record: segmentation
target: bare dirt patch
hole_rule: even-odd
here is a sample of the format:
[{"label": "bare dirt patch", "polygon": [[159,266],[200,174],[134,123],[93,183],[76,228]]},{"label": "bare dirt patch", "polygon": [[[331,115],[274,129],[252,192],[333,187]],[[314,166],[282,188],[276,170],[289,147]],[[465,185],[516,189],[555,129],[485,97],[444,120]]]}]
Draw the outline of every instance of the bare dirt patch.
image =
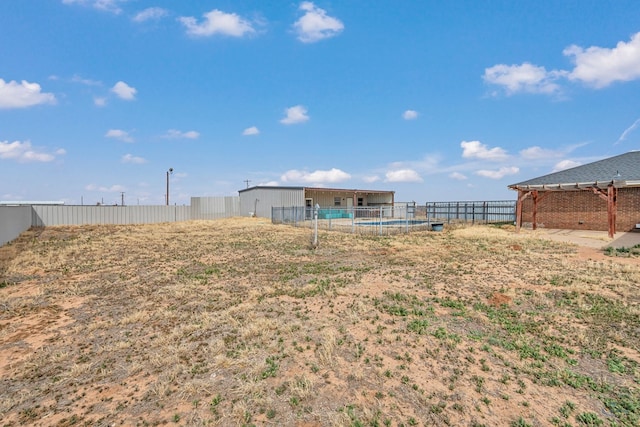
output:
[{"label": "bare dirt patch", "polygon": [[639,267],[637,259],[606,257],[596,250],[520,235],[507,228],[473,227],[381,237],[322,232],[318,249],[311,249],[309,230],[277,226],[256,218],[133,226],[54,227],[30,231],[0,250],[0,412],[3,425],[281,425],[285,426],[542,425],[637,425],[640,417],[639,370],[640,328]]}]

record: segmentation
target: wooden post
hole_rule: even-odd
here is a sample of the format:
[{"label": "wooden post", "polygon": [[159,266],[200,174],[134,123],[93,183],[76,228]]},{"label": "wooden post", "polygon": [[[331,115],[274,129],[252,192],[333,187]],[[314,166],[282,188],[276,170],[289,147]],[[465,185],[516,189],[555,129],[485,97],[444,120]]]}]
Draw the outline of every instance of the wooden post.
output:
[{"label": "wooden post", "polygon": [[516,205],[516,232],[519,232],[521,227],[522,219],[522,204],[523,196],[522,198],[523,191],[519,189],[518,190],[518,195]]},{"label": "wooden post", "polygon": [[609,185],[607,191],[607,203],[608,225],[608,235],[611,239],[614,237],[616,230],[616,219],[617,213],[616,198],[617,189],[613,185]]},{"label": "wooden post", "polygon": [[536,190],[532,191],[533,206],[532,213],[532,229],[535,230],[537,229],[537,210],[538,196],[538,192],[539,191]]},{"label": "wooden post", "polygon": [[516,204],[516,232],[519,232],[522,224],[522,210],[523,212],[522,206],[524,199],[530,194],[530,190],[525,192],[524,190],[518,189],[518,198]]}]

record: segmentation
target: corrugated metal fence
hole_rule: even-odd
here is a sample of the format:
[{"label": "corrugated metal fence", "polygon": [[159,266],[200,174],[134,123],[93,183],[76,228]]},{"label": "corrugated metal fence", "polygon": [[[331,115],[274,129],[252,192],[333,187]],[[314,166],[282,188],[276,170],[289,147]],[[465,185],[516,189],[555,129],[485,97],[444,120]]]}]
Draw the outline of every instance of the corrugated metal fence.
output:
[{"label": "corrugated metal fence", "polygon": [[0,246],[14,239],[30,227],[56,226],[60,225],[127,224],[140,224],[226,218],[239,215],[239,197],[191,197],[191,206],[90,206],[68,205],[48,205],[0,206]]},{"label": "corrugated metal fence", "polygon": [[31,212],[32,216],[31,226],[41,227],[45,226],[68,225],[113,224],[135,224],[169,222],[184,221],[191,219],[191,206],[66,206],[34,205]]}]

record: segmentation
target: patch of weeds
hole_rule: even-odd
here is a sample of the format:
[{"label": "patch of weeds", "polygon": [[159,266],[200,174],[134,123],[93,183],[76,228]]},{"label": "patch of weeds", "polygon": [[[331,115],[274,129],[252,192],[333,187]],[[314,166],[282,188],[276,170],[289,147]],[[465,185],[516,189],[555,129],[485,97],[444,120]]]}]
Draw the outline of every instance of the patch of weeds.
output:
[{"label": "patch of weeds", "polygon": [[628,389],[620,390],[620,391],[610,398],[604,399],[604,403],[607,408],[626,425],[640,425],[640,396],[636,389],[633,393]]},{"label": "patch of weeds", "polygon": [[14,284],[4,280],[2,281],[0,281],[0,289],[7,287],[11,285],[13,285]]},{"label": "patch of weeds", "polygon": [[600,426],[604,423],[603,422],[595,413],[588,412],[584,412],[586,413],[581,413],[577,415],[576,414],[576,419],[581,425],[588,426]]},{"label": "patch of weeds", "polygon": [[454,333],[450,333],[443,327],[438,327],[438,329],[431,334],[438,339],[450,343],[454,346],[461,342],[461,337]]},{"label": "patch of weeds", "polygon": [[516,420],[515,420],[510,423],[510,427],[533,427],[532,425],[528,423],[521,417],[520,417]]},{"label": "patch of weeds", "polygon": [[425,319],[414,319],[408,323],[407,328],[409,331],[414,332],[420,335],[426,334],[427,330],[429,326],[429,321]]},{"label": "patch of weeds", "polygon": [[615,350],[611,350],[607,356],[607,366],[609,371],[613,373],[625,374],[637,367],[637,363],[631,360],[624,357],[620,356],[619,351]]},{"label": "patch of weeds", "polygon": [[475,388],[476,392],[481,393],[482,391],[485,380],[483,377],[480,377],[476,375],[473,375],[472,378],[471,378],[475,385]]},{"label": "patch of weeds", "polygon": [[355,405],[348,404],[350,405],[345,405],[344,407],[339,409],[339,411],[344,412],[346,413],[350,420],[350,426],[355,427],[364,427],[365,425],[363,421],[362,421],[357,413]]},{"label": "patch of weeds", "polygon": [[261,374],[261,378],[264,379],[271,377],[275,377],[279,366],[276,362],[276,358],[271,356],[266,358],[266,361],[267,367]]},{"label": "patch of weeds", "polygon": [[215,415],[217,416],[218,414],[218,407],[219,405],[222,401],[222,396],[219,394],[214,397],[210,403],[209,407],[211,412]]},{"label": "patch of weeds", "polygon": [[481,331],[472,330],[467,333],[467,337],[472,340],[477,341],[482,341],[486,335]]},{"label": "patch of weeds", "polygon": [[573,427],[571,424],[557,417],[553,417],[551,420],[551,422],[554,426],[561,427]]},{"label": "patch of weeds", "polygon": [[568,419],[572,412],[575,410],[576,406],[573,402],[567,401],[560,407],[559,411],[561,415],[566,419]]}]

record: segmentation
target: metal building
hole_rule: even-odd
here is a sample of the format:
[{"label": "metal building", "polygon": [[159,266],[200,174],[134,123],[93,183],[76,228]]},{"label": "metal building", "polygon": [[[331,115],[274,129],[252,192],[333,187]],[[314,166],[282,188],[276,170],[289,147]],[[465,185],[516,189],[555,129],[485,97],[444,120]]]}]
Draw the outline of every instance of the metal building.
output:
[{"label": "metal building", "polygon": [[272,207],[304,207],[311,208],[317,204],[323,208],[339,208],[393,206],[395,191],[323,188],[303,187],[259,186],[255,186],[239,191],[241,216],[253,216],[271,218]]}]

